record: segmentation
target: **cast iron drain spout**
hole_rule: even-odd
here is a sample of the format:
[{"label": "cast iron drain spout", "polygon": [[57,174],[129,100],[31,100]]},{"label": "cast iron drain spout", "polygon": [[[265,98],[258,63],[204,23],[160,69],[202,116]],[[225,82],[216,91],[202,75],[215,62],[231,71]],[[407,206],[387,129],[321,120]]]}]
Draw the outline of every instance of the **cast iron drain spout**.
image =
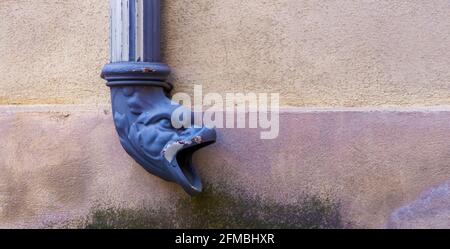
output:
[{"label": "cast iron drain spout", "polygon": [[198,150],[215,142],[216,138],[216,130],[205,128],[191,127],[175,129],[171,121],[172,113],[181,106],[173,103],[168,97],[172,87],[167,81],[170,71],[169,66],[161,62],[160,44],[161,6],[161,0],[110,0],[111,21],[110,40],[110,63],[103,68],[102,75],[111,89],[113,116],[121,144],[129,155],[149,172],[168,181],[178,183],[190,196],[202,192],[202,184],[199,176],[192,162],[192,155]]}]

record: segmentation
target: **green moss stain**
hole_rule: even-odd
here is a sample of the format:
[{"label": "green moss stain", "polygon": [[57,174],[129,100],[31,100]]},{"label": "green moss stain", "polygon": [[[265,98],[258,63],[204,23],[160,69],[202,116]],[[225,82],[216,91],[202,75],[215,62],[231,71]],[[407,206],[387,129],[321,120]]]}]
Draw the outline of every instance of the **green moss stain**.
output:
[{"label": "green moss stain", "polygon": [[287,205],[263,200],[259,197],[255,197],[244,194],[237,194],[233,195],[210,186],[204,193],[193,198],[185,198],[177,202],[173,208],[163,207],[156,209],[149,208],[143,205],[139,208],[95,208],[89,217],[79,223],[79,228],[94,229],[133,229],[176,228],[209,229],[232,228],[248,229],[255,228],[266,229],[290,228],[307,229],[337,229],[346,227],[341,217],[340,204],[327,197],[311,196],[305,195],[292,204]]}]

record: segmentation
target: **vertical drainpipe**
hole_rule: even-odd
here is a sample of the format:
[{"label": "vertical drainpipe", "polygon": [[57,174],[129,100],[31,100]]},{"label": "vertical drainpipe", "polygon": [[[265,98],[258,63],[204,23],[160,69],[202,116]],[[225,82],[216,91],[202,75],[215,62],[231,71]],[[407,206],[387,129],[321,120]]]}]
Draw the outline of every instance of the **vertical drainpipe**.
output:
[{"label": "vertical drainpipe", "polygon": [[161,37],[161,0],[110,0],[111,29],[110,34],[110,63],[105,66],[102,72],[102,76],[106,81],[111,90],[112,105],[114,120],[121,144],[128,154],[149,172],[168,181],[177,183],[189,194],[194,195],[202,192],[202,184],[199,176],[192,162],[192,155],[198,150],[215,142],[216,138],[215,130],[204,127],[187,126],[176,129],[182,125],[171,123],[172,113],[182,107],[172,102],[167,96],[173,88],[167,81],[170,71],[169,66],[161,62],[161,51],[160,47]]},{"label": "vertical drainpipe", "polygon": [[160,12],[161,4],[161,0],[110,0],[111,16],[111,25],[110,29],[111,39],[110,38],[111,53],[110,58],[111,62],[161,62],[160,44],[161,22]]}]

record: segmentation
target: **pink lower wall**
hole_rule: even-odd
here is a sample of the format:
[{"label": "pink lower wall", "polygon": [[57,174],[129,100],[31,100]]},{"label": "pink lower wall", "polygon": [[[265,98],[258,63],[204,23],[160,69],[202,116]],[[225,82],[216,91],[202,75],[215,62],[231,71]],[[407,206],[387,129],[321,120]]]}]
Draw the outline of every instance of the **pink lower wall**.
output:
[{"label": "pink lower wall", "polygon": [[[201,151],[194,160],[205,182],[217,184],[232,195],[249,194],[260,197],[264,200],[288,204],[304,193],[328,195],[342,203],[342,216],[356,227],[381,228],[388,226],[409,226],[412,219],[398,214],[398,210],[415,202],[423,192],[443,184],[450,179],[450,108],[423,110],[370,110],[366,109],[324,110],[290,109],[282,112],[280,118],[280,137],[275,140],[259,140],[260,130],[240,129],[219,130],[218,144]],[[170,207],[174,200],[188,198],[180,188],[148,174],[130,159],[120,147],[108,107],[88,107],[65,106],[53,107],[44,106],[40,107],[0,107],[0,135],[3,141],[0,150],[0,227],[39,227],[87,216],[94,206],[103,204],[132,207],[144,202],[153,207]],[[420,227],[434,227],[442,225],[432,216],[427,216],[414,224]],[[447,207],[443,206],[440,210],[445,213]]]}]

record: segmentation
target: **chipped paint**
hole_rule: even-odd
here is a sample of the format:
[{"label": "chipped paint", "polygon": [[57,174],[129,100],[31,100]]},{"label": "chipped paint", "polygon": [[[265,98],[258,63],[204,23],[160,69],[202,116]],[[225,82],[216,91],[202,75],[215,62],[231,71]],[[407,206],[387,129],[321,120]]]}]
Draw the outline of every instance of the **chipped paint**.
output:
[{"label": "chipped paint", "polygon": [[180,142],[176,142],[168,144],[165,148],[164,148],[162,153],[166,160],[170,163],[173,161],[177,154],[185,145],[184,143]]},{"label": "chipped paint", "polygon": [[201,144],[203,142],[203,138],[200,136],[195,136],[194,138],[193,136],[192,142],[193,142],[197,144]]},{"label": "chipped paint", "polygon": [[394,211],[391,215],[387,224],[387,228],[406,229],[413,229],[438,228],[436,227],[445,228],[450,227],[450,220],[447,218],[450,217],[450,180],[441,185],[430,189],[422,193],[418,199]]},{"label": "chipped paint", "polygon": [[203,142],[203,138],[200,136],[195,136],[189,141],[182,140],[175,142],[171,143],[165,146],[165,147],[162,152],[164,156],[168,162],[172,162],[175,157],[176,157],[177,153],[187,145],[192,145],[193,143],[197,144],[201,144]]}]

